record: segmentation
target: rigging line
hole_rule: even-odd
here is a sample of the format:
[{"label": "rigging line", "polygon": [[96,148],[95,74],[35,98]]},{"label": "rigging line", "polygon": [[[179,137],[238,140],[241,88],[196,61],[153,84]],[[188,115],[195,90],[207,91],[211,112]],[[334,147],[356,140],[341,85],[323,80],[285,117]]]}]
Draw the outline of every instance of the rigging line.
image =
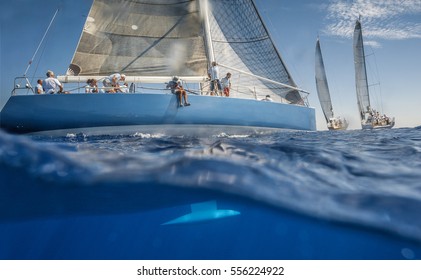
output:
[{"label": "rigging line", "polygon": [[268,36],[264,36],[264,37],[252,39],[236,40],[213,40],[213,42],[222,43],[232,44],[239,43],[253,43],[263,41],[270,39],[270,37]]},{"label": "rigging line", "polygon": [[382,111],[383,112],[384,112],[383,103],[382,93],[382,89],[380,77],[379,71],[378,69],[377,58],[373,49],[373,53],[375,65],[377,78],[379,91],[380,101],[380,107]]},{"label": "rigging line", "polygon": [[47,28],[47,29],[44,34],[34,54],[29,62],[29,63],[26,70],[24,74],[25,77],[36,55],[44,40],[51,26],[54,21],[57,14],[59,10],[60,9],[57,9]]},{"label": "rigging line", "polygon": [[[47,36],[49,37],[46,37],[45,43],[43,47],[37,63],[34,71],[32,76],[30,80],[30,84],[34,83],[35,75],[37,72],[42,59],[44,53],[47,48],[49,40],[51,37],[52,36]],[[54,31],[54,30],[55,29],[51,30]]]},{"label": "rigging line", "polygon": [[260,80],[272,83],[273,84],[279,85],[283,87],[298,91],[303,93],[310,94],[309,92],[300,88],[290,85],[276,81],[251,73],[238,69],[226,65],[220,64],[218,64],[222,67],[238,72],[244,74],[248,76],[254,77]]},{"label": "rigging line", "polygon": [[[285,55],[289,53],[279,44],[275,45],[275,39],[278,43],[284,41],[282,40],[278,30],[274,24],[271,18],[267,12],[266,9],[263,9],[263,14],[265,14],[265,20],[268,22],[269,26],[267,29],[268,36],[272,42],[272,44],[275,49],[280,51],[281,52],[277,51],[280,61],[281,59],[282,66],[285,70],[287,72],[288,80],[291,80],[292,83],[296,85],[296,81],[291,77],[294,76],[298,77],[301,81],[303,80],[300,76],[300,72],[296,69],[295,64],[292,64],[293,71],[295,72],[294,75],[291,72],[287,67],[284,59],[281,57],[281,53]],[[271,30],[268,29],[271,28]]]},{"label": "rigging line", "polygon": [[32,76],[30,80],[31,85],[32,84],[34,80],[35,76],[35,74],[36,74],[39,67],[40,61],[41,63],[41,58],[47,46],[47,44],[45,44],[43,49],[42,50],[40,57],[40,58],[37,63],[35,69],[35,71],[34,71]]},{"label": "rigging line", "polygon": [[[371,51],[370,57],[371,56],[373,56],[374,63],[374,67],[373,66],[372,64],[369,64],[369,66],[371,70],[372,74],[374,72],[376,81],[378,83],[370,84],[369,87],[377,86],[379,86],[374,88],[374,92],[376,101],[378,106],[380,106],[380,111],[383,112],[384,112],[382,95],[382,91],[380,78],[377,61],[376,55],[374,49],[370,44],[369,47]],[[376,68],[375,69],[375,73],[373,69],[371,68]],[[378,91],[376,90],[378,87]],[[374,76],[374,75],[370,75],[373,76]]]},{"label": "rigging line", "polygon": [[144,50],[134,59],[121,69],[121,73],[125,71],[139,59],[155,47],[163,40],[167,38],[171,32],[181,25],[181,23],[186,17],[186,15],[182,15],[172,27],[170,27],[164,35],[156,39],[149,47]]}]

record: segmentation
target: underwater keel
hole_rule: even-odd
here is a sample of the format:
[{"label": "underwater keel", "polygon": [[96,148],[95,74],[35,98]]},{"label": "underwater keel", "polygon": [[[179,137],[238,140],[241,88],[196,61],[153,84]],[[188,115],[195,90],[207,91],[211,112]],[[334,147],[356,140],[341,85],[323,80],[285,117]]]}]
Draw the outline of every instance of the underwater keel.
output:
[{"label": "underwater keel", "polygon": [[162,224],[163,225],[186,224],[195,223],[214,220],[236,216],[242,214],[238,211],[226,209],[217,209],[217,205],[216,201],[208,201],[206,202],[191,204],[191,213],[184,215],[172,220]]}]

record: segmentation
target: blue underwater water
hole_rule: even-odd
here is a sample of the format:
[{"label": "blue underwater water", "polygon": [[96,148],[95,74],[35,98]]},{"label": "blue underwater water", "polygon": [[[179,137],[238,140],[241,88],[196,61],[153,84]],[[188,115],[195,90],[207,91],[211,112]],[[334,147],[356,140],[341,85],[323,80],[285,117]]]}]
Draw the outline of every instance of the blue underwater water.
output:
[{"label": "blue underwater water", "polygon": [[274,132],[239,135],[177,136],[136,132],[131,134],[92,136],[81,134],[62,136],[25,136],[13,135],[0,131],[0,259],[357,259],[421,259],[421,128],[402,128],[389,130],[365,131]]}]

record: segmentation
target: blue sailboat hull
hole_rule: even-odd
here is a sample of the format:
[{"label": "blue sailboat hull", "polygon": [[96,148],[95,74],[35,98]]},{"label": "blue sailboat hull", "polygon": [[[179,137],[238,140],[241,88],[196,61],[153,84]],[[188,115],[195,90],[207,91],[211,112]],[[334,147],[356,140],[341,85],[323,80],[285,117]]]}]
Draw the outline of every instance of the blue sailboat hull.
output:
[{"label": "blue sailboat hull", "polygon": [[45,95],[11,96],[1,112],[1,128],[12,133],[29,133],[59,130],[71,130],[77,132],[91,128],[145,126],[168,125],[199,125],[245,127],[272,128],[315,131],[316,129],[314,108],[287,104],[246,99],[226,98],[211,96],[205,96],[189,95],[189,102],[193,105],[186,107],[177,107],[176,95],[170,94],[63,94],[61,95]]}]

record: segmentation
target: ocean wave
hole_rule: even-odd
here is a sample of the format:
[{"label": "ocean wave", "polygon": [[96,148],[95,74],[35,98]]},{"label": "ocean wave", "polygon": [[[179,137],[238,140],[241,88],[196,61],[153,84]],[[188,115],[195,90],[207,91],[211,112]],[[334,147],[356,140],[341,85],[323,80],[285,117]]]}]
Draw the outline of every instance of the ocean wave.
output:
[{"label": "ocean wave", "polygon": [[[416,216],[421,210],[421,177],[419,170],[421,163],[421,135],[419,129],[394,129],[388,131],[304,132],[284,132],[261,135],[257,134],[244,136],[216,135],[218,137],[173,137],[165,135],[145,135],[141,133],[113,136],[68,135],[64,137],[15,136],[0,132],[0,174],[3,182],[2,193],[10,193],[11,186],[31,195],[14,196],[29,204],[35,196],[39,202],[45,202],[45,197],[61,202],[51,206],[33,204],[26,213],[21,209],[10,216],[4,211],[0,219],[16,219],[18,215],[25,216],[80,213],[91,213],[99,210],[82,204],[88,198],[110,212],[118,212],[142,210],[144,206],[133,201],[145,195],[158,197],[163,189],[169,192],[210,191],[214,193],[223,193],[256,201],[260,203],[298,212],[309,216],[383,230],[421,241],[421,222]],[[117,206],[115,202],[107,198],[115,196],[128,203]],[[12,202],[5,199],[2,203],[4,208],[13,207]],[[13,183],[18,175],[20,179],[19,184]]]}]

